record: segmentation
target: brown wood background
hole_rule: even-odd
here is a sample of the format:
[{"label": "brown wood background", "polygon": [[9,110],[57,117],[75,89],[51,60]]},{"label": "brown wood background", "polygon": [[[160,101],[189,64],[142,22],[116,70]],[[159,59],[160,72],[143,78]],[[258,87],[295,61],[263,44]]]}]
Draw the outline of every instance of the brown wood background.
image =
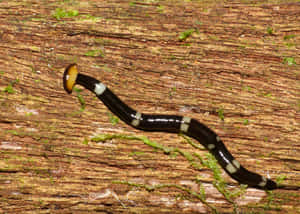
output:
[{"label": "brown wood background", "polygon": [[[177,188],[164,188],[152,191],[123,184],[115,184],[114,181],[126,181],[144,185],[165,184],[176,184],[197,192],[200,187],[196,180],[201,180],[206,191],[207,201],[221,213],[300,213],[299,192],[277,190],[270,193],[249,188],[243,197],[235,199],[236,209],[210,184],[213,180],[210,169],[195,170],[184,157],[167,155],[148,146],[139,141],[115,139],[104,143],[90,142],[91,137],[101,133],[114,133],[144,136],[165,146],[177,147],[187,152],[196,152],[182,137],[173,134],[147,133],[135,130],[120,122],[114,125],[109,121],[109,110],[87,90],[80,92],[86,103],[85,111],[79,113],[80,105],[75,93],[70,97],[62,88],[62,73],[68,64],[76,62],[83,73],[96,77],[107,85],[129,105],[142,112],[186,115],[200,120],[218,133],[234,156],[247,168],[272,178],[287,177],[282,183],[300,185],[300,68],[300,1],[243,1],[185,1],[181,0],[165,1],[148,0],[142,1],[98,1],[94,0],[78,1],[9,1],[1,0],[0,5],[0,195],[0,213],[204,213],[213,211],[195,197]],[[58,20],[53,16],[58,8],[67,11],[79,11],[76,17],[65,17]],[[190,29],[198,29],[184,41],[179,41],[180,34]],[[225,174],[221,173],[230,185],[238,185]],[[224,112],[224,122],[220,119],[217,112],[221,108]],[[204,156],[207,152],[202,150],[197,152]]]}]

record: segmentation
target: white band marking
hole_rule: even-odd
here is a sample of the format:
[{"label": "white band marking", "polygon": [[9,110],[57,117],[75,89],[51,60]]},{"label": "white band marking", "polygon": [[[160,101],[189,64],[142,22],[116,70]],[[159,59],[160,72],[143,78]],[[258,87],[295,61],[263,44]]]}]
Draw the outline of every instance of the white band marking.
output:
[{"label": "white band marking", "polygon": [[142,116],[140,112],[136,112],[135,117],[136,118],[132,120],[131,124],[136,127],[137,126],[139,125],[141,117]]},{"label": "white band marking", "polygon": [[262,177],[262,181],[258,184],[258,186],[262,187],[266,187],[265,186],[267,182],[267,179],[264,177]]},{"label": "white band marking", "polygon": [[190,117],[185,117],[185,115],[182,119],[182,122],[185,123],[190,123],[191,119]]},{"label": "white band marking", "polygon": [[180,126],[180,131],[185,132],[187,132],[188,128],[189,128],[189,124],[185,124],[183,122]]},{"label": "white band marking", "polygon": [[230,163],[228,164],[227,164],[226,168],[229,173],[232,174],[237,172],[237,169],[233,166],[234,165]]},{"label": "white band marking", "polygon": [[215,144],[208,144],[208,149],[211,150],[215,148]]},{"label": "white band marking", "polygon": [[180,126],[180,131],[183,132],[187,132],[189,127],[189,122],[190,124],[191,118],[189,117],[183,117],[182,120],[182,122]]},{"label": "white band marking", "polygon": [[233,162],[231,163],[229,163],[226,167],[226,168],[228,171],[229,172],[232,174],[237,172],[240,168],[240,163],[236,160],[235,159],[231,161]]},{"label": "white band marking", "polygon": [[237,160],[233,160],[232,162],[234,166],[238,169],[240,168],[240,164]]},{"label": "white band marking", "polygon": [[96,86],[95,87],[94,91],[98,97],[99,96],[102,95],[106,89],[106,86],[102,83],[98,83],[94,85]]}]

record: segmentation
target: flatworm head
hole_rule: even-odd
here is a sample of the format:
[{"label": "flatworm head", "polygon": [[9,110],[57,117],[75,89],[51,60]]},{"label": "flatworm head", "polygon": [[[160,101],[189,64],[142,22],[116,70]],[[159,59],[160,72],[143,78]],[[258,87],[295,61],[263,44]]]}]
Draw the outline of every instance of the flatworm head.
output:
[{"label": "flatworm head", "polygon": [[66,91],[70,94],[72,93],[72,90],[74,86],[76,83],[76,81],[78,73],[77,65],[75,64],[70,64],[65,70],[63,77],[63,86]]}]

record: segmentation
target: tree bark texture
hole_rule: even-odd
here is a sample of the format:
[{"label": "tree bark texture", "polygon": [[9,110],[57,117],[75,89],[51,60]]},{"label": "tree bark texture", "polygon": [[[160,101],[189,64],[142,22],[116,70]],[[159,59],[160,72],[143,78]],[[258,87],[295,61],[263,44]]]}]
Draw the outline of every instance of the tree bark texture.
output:
[{"label": "tree bark texture", "polygon": [[[299,1],[249,1],[207,1],[185,1],[181,0],[165,1],[94,1],[66,1],[2,0],[0,4],[0,207],[0,213],[233,213],[300,213],[299,192],[278,190],[268,193],[248,187],[240,196],[226,196],[215,187],[218,182],[209,168],[202,165],[195,153],[206,159],[208,151],[192,147],[184,137],[175,134],[153,133],[138,131],[117,120],[95,96],[86,90],[78,90],[70,96],[63,90],[62,79],[64,68],[71,63],[77,63],[81,72],[92,76],[103,82],[130,106],[142,112],[185,115],[199,120],[218,133],[230,151],[246,168],[273,179],[281,179],[284,184],[300,185],[300,5]],[[221,170],[221,176],[227,184],[225,188],[230,192],[240,190],[238,184]],[[102,142],[97,142],[90,140],[98,134],[110,134],[114,136]],[[162,146],[161,149],[138,139],[142,136]],[[126,139],[129,135],[137,138]]]}]

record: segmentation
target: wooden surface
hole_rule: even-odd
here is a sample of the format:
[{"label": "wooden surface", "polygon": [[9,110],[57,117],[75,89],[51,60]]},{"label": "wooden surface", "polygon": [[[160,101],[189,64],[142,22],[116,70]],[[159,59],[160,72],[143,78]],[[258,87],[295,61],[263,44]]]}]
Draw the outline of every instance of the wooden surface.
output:
[{"label": "wooden surface", "polygon": [[[14,1],[0,1],[0,206],[0,213],[87,213],[199,213],[214,212],[213,206],[219,213],[300,213],[299,192],[276,190],[270,193],[249,188],[242,197],[227,199],[211,184],[214,180],[210,169],[195,169],[185,157],[177,152],[167,154],[138,140],[115,139],[97,143],[90,140],[94,135],[106,133],[146,137],[166,147],[172,147],[191,154],[196,152],[204,158],[208,152],[203,149],[195,149],[182,137],[175,134],[150,133],[134,130],[120,121],[113,126],[108,109],[88,91],[84,90],[80,93],[87,105],[82,112],[75,91],[70,97],[62,88],[62,73],[68,64],[76,62],[83,73],[90,75],[102,81],[129,105],[142,112],[186,115],[200,120],[218,133],[234,156],[248,169],[273,178],[284,178],[284,184],[300,185],[300,33],[300,1],[213,1],[65,1]],[[200,182],[204,188],[208,206],[202,203],[192,192],[199,194]],[[238,189],[238,184],[222,172],[222,176],[232,189]],[[147,191],[145,187],[171,183],[177,185]],[[194,29],[193,33],[183,40],[179,39],[180,35],[190,29]],[[57,17],[65,12],[65,17]]]}]

